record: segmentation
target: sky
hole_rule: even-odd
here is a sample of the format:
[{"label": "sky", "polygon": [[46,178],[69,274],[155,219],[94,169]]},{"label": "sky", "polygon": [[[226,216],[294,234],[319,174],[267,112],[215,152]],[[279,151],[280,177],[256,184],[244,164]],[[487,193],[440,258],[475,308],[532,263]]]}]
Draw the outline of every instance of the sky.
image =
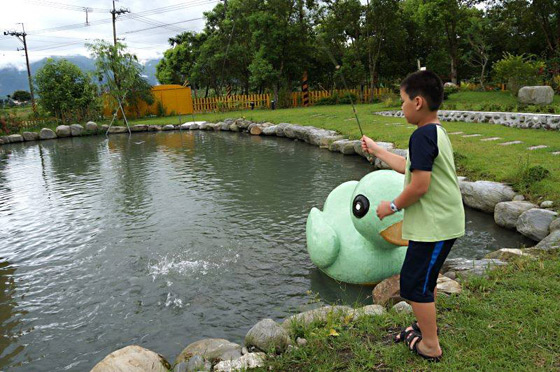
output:
[{"label": "sky", "polygon": [[[103,39],[112,42],[113,34],[110,10],[112,6],[112,0],[0,0],[0,68],[14,66],[21,70],[25,69],[25,53],[16,49],[24,46],[15,36],[4,36],[2,31],[21,31],[24,22],[30,60],[32,62],[51,56],[90,55],[84,44],[95,39]],[[119,17],[116,23],[117,35],[141,61],[161,57],[164,51],[169,48],[168,38],[184,31],[200,31],[204,26],[203,16],[203,12],[210,10],[217,4],[219,0],[118,0],[115,4],[116,9],[125,8],[131,12]],[[92,9],[88,14],[89,26],[86,26],[86,16],[85,7]],[[64,29],[51,30],[61,26],[69,26]]]}]

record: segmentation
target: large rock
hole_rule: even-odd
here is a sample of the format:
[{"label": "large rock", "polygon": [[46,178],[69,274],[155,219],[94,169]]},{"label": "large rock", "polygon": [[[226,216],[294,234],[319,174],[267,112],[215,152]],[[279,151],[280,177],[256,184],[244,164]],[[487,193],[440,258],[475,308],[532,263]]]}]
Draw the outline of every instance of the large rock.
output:
[{"label": "large rock", "polygon": [[[337,135],[335,131],[327,130],[313,127],[309,127],[308,130],[308,142],[313,145],[318,146],[324,146],[322,143],[323,138],[328,137],[335,136]],[[342,137],[343,136],[338,136],[340,137],[336,139],[341,139]]]},{"label": "large rock", "polygon": [[549,210],[533,208],[520,215],[516,225],[517,231],[526,236],[536,241],[540,241],[546,237],[549,233],[549,227],[552,221],[557,217],[557,213]]},{"label": "large rock", "polygon": [[264,353],[249,353],[235,360],[222,361],[215,365],[213,371],[216,372],[226,372],[243,371],[254,368],[263,367],[266,356]]},{"label": "large rock", "polygon": [[400,296],[400,275],[396,274],[382,281],[374,287],[372,292],[373,302],[376,304],[382,305],[384,306],[389,303],[391,305],[395,304],[403,300]]},{"label": "large rock", "polygon": [[25,141],[35,141],[39,139],[39,134],[35,132],[24,132],[23,131],[22,136]]},{"label": "large rock", "polygon": [[526,211],[538,207],[534,204],[529,202],[519,201],[509,201],[496,204],[494,212],[494,219],[497,225],[510,229],[515,229],[519,216]]},{"label": "large rock", "polygon": [[520,89],[518,93],[518,101],[523,104],[542,105],[547,105],[553,103],[554,91],[551,86],[525,86]]},{"label": "large rock", "polygon": [[287,331],[272,319],[263,319],[251,328],[245,337],[245,346],[249,347],[253,346],[262,351],[267,352],[272,350],[277,353],[281,353],[285,351],[290,342],[290,337]]},{"label": "large rock", "polygon": [[553,231],[536,245],[535,248],[543,250],[558,249],[560,249],[560,229],[558,229]]},{"label": "large rock", "polygon": [[400,314],[408,314],[413,312],[412,306],[405,301],[402,301],[396,304],[392,307],[392,311],[396,312]]},{"label": "large rock", "polygon": [[97,132],[99,129],[98,125],[94,122],[92,121],[88,121],[85,126],[85,130],[92,133],[97,133]]},{"label": "large rock", "polygon": [[438,295],[443,294],[449,295],[461,293],[462,289],[461,285],[457,281],[442,275],[438,275],[437,282],[436,286]]},{"label": "large rock", "polygon": [[71,130],[69,126],[65,125],[58,125],[56,129],[56,135],[59,137],[70,137],[71,135]]},{"label": "large rock", "polygon": [[285,132],[285,128],[291,126],[291,124],[287,123],[281,123],[276,126],[276,136],[280,137],[284,137],[286,136],[284,130]]},{"label": "large rock", "polygon": [[462,258],[455,258],[453,259],[447,259],[444,263],[441,271],[444,272],[453,271],[457,273],[469,274],[476,275],[480,276],[485,274],[487,270],[495,266],[500,266],[508,264],[503,261],[496,259],[487,259],[473,260]]},{"label": "large rock", "polygon": [[131,126],[131,132],[144,132],[148,131],[148,125],[142,124],[139,124]]},{"label": "large rock", "polygon": [[350,315],[354,316],[355,312],[351,307],[347,306],[342,306],[338,305],[336,306],[326,306],[319,308],[307,311],[302,313],[296,314],[284,320],[282,325],[286,330],[290,331],[294,323],[299,323],[304,325],[308,325],[314,322],[326,322],[329,316],[339,316],[342,318],[346,317]]},{"label": "large rock", "polygon": [[255,124],[254,126],[253,124],[249,130],[249,133],[252,135],[261,135],[263,131],[263,130],[260,125]]},{"label": "large rock", "polygon": [[502,248],[498,250],[491,252],[485,255],[484,258],[491,259],[497,259],[503,261],[509,261],[518,257],[525,256],[530,256],[530,254],[526,252],[521,249],[513,248]]},{"label": "large rock", "polygon": [[464,181],[459,183],[464,203],[469,207],[481,210],[488,213],[493,213],[496,204],[506,201],[511,201],[515,195],[515,193],[511,187],[500,183],[488,181],[480,181],[472,182]]},{"label": "large rock", "polygon": [[331,144],[339,140],[343,140],[343,136],[342,135],[338,135],[334,134],[336,135],[330,135],[324,136],[319,139],[319,146],[322,148],[329,148]]},{"label": "large rock", "polygon": [[360,141],[349,141],[340,146],[340,152],[345,155],[351,155],[356,153],[355,150],[355,143]]},{"label": "large rock", "polygon": [[241,357],[241,346],[224,339],[204,339],[195,342],[187,346],[179,355],[175,360],[175,364],[188,361],[192,357],[195,355],[199,355],[205,359],[213,363],[224,360],[232,360]]},{"label": "large rock", "polygon": [[276,125],[272,125],[272,126],[267,127],[263,129],[262,134],[267,136],[276,135],[276,131],[277,127]]},{"label": "large rock", "polygon": [[[182,362],[175,366],[174,372],[207,372],[212,370],[212,366],[210,362],[206,361],[202,356],[196,355],[191,357],[188,362]],[[184,364],[183,371],[177,368]]]},{"label": "large rock", "polygon": [[147,129],[149,132],[154,131],[162,131],[162,129],[161,125],[148,125],[148,128]]},{"label": "large rock", "polygon": [[378,304],[375,304],[371,305],[367,305],[361,308],[355,310],[355,315],[357,319],[357,317],[368,316],[377,316],[382,315],[386,313],[386,311],[385,307]]},{"label": "large rock", "polygon": [[72,124],[71,126],[70,124],[71,135],[77,137],[77,136],[81,136],[83,134],[84,128],[82,125],[78,124]]},{"label": "large rock", "polygon": [[19,143],[24,141],[24,137],[22,135],[18,134],[14,134],[7,136],[9,143]]},{"label": "large rock", "polygon": [[116,351],[110,354],[97,364],[94,367],[90,372],[168,372],[171,368],[168,362],[160,355],[154,352],[136,345],[131,345]]},{"label": "large rock", "polygon": [[163,126],[162,130],[165,131],[171,131],[175,129],[175,126],[170,124]]},{"label": "large rock", "polygon": [[42,140],[54,139],[58,137],[57,136],[56,133],[52,130],[48,128],[43,128],[39,133],[39,138]]},{"label": "large rock", "polygon": [[560,218],[556,218],[556,219],[552,221],[549,227],[550,232],[552,232],[556,230],[560,230]]},{"label": "large rock", "polygon": [[124,126],[111,126],[109,129],[109,133],[111,134],[115,134],[128,133],[128,128]]}]

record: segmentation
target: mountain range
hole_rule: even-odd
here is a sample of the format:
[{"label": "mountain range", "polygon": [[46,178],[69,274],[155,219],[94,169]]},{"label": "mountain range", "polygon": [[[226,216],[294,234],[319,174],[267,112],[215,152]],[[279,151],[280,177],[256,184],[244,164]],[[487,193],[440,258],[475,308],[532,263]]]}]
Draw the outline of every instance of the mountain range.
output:
[{"label": "mountain range", "polygon": [[[29,91],[28,79],[26,70],[19,70],[12,66],[11,66],[0,69],[0,98],[5,98],[6,95],[10,95],[17,90],[22,90]],[[81,69],[86,72],[95,70],[94,60],[85,56],[75,55],[76,56],[52,57],[54,59],[65,59],[75,64]],[[144,64],[144,73],[150,84],[155,85],[159,84],[155,76],[156,66],[160,59],[152,59],[146,61]],[[45,64],[47,57],[39,61],[31,63],[31,70],[33,74]]]}]

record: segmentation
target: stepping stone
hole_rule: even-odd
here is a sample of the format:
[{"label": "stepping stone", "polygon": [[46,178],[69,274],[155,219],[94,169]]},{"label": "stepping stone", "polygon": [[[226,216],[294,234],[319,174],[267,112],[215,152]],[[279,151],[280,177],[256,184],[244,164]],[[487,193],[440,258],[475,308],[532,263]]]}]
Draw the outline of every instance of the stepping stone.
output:
[{"label": "stepping stone", "polygon": [[447,133],[450,135],[456,135],[463,134],[463,132],[459,131],[460,132],[455,132]]},{"label": "stepping stone", "polygon": [[498,144],[500,145],[505,146],[511,145],[524,143],[521,141],[516,140],[518,141],[513,141],[502,143]]},{"label": "stepping stone", "polygon": [[546,148],[549,146],[543,145],[538,145],[536,146],[532,146],[527,148],[527,149],[533,151],[531,150],[543,149],[541,148]]},{"label": "stepping stone", "polygon": [[356,119],[354,118],[349,118],[347,119],[343,120],[345,121],[352,121]]},{"label": "stepping stone", "polygon": [[501,139],[501,137],[492,137],[490,138],[484,138],[480,140],[482,141],[493,141]]},{"label": "stepping stone", "polygon": [[464,135],[461,137],[465,138],[476,137],[483,136],[480,134],[472,134],[470,135]]},{"label": "stepping stone", "polygon": [[553,152],[552,155],[560,155],[560,151],[555,151],[557,152]]},{"label": "stepping stone", "polygon": [[409,126],[406,128],[413,129],[417,127],[414,126]]}]

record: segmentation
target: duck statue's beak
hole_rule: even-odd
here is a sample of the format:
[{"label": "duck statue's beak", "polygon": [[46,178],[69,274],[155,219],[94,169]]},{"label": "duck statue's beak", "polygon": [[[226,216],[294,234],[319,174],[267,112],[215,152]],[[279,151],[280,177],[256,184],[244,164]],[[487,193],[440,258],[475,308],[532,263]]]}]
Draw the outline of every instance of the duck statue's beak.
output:
[{"label": "duck statue's beak", "polygon": [[402,240],[402,220],[390,226],[384,230],[380,232],[381,237],[390,243],[399,246],[408,246],[408,240]]}]

